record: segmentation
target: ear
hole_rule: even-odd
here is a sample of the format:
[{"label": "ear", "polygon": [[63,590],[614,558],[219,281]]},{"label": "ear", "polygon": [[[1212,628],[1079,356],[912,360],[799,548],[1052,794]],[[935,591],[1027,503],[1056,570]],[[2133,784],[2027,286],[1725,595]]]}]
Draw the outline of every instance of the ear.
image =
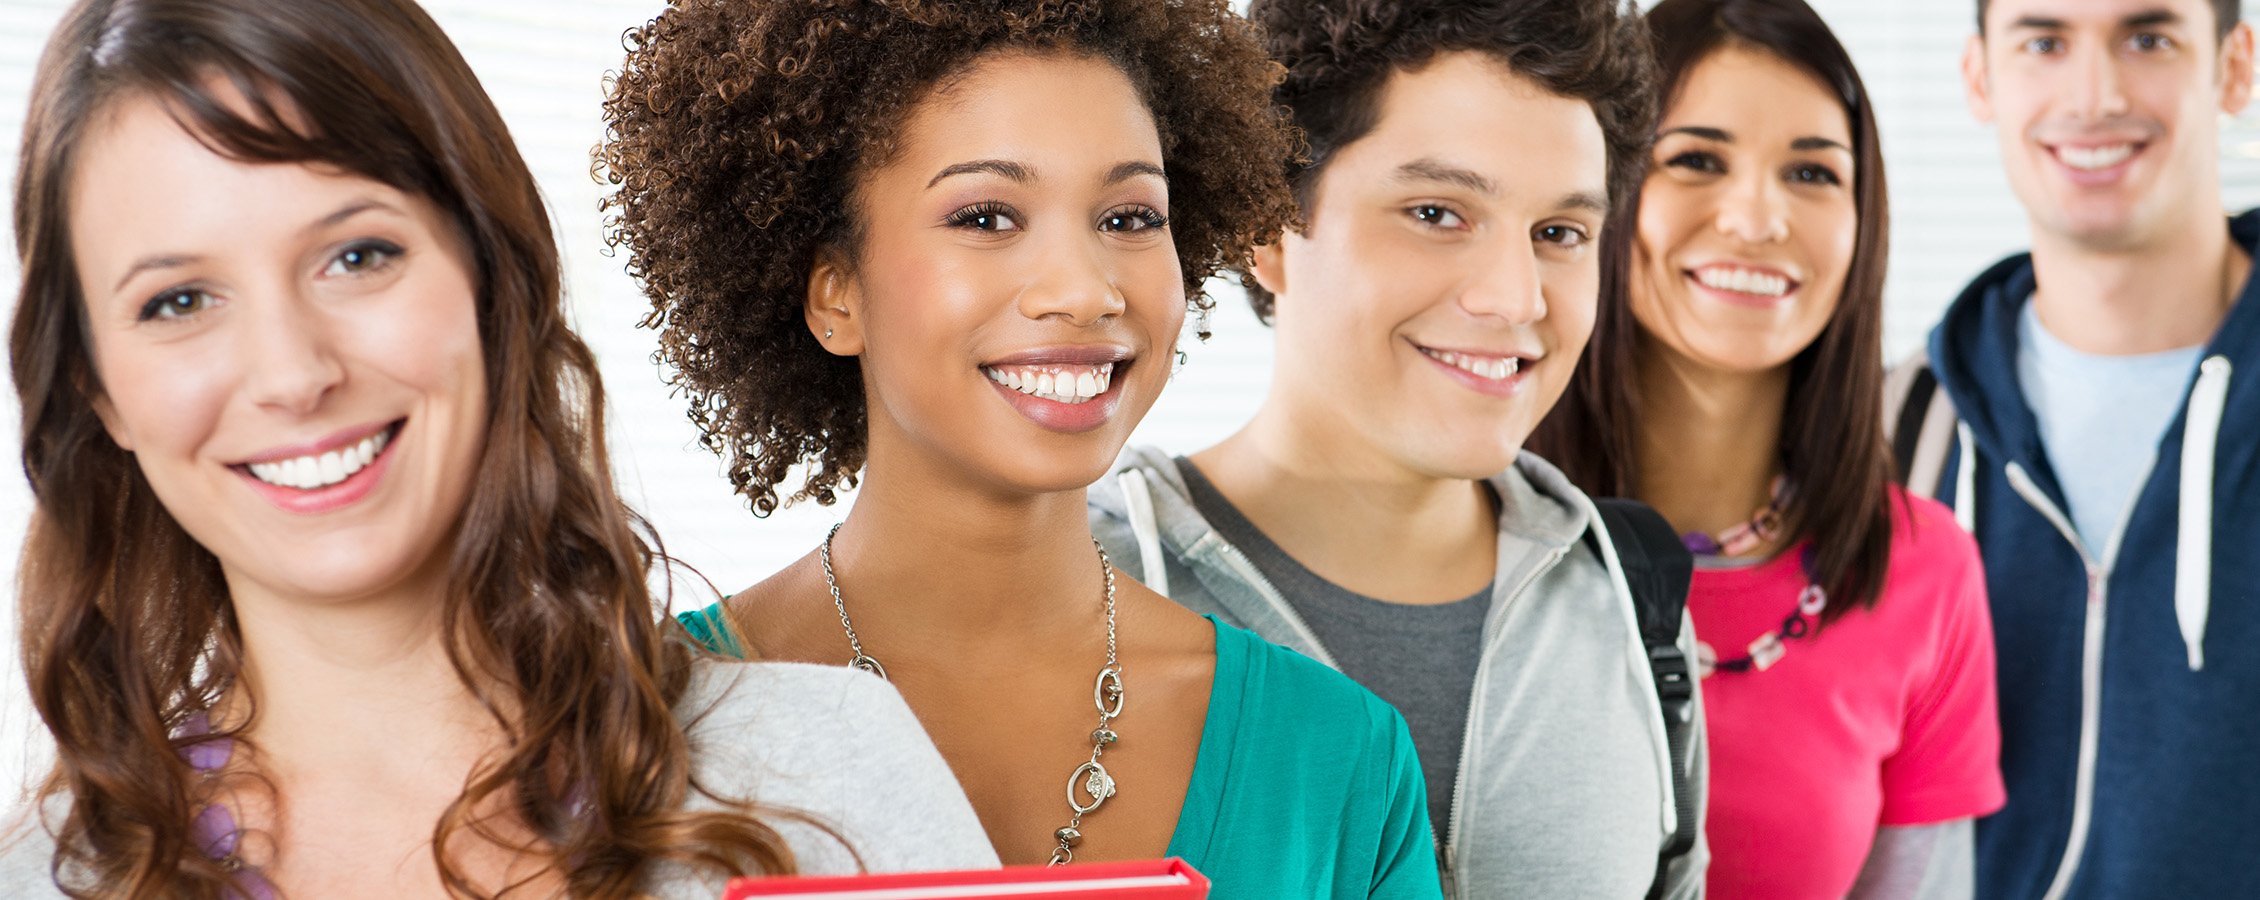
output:
[{"label": "ear", "polygon": [[1989,92],[1989,82],[1986,66],[1984,36],[1973,34],[1967,39],[1961,60],[1960,67],[1967,105],[1972,116],[1980,122],[1991,124],[1994,118]]},{"label": "ear", "polygon": [[828,247],[819,252],[808,279],[804,310],[806,323],[820,345],[835,356],[859,356],[864,350],[863,337],[860,332],[862,296],[860,283],[843,251]]},{"label": "ear", "polygon": [[2221,104],[2222,112],[2232,116],[2240,114],[2250,101],[2254,90],[2255,58],[2254,35],[2251,25],[2240,21],[2231,30],[2222,45],[2222,76],[2224,80]]},{"label": "ear", "polygon": [[1271,241],[1254,247],[1251,273],[1259,285],[1276,297],[1286,292],[1287,284],[1283,258],[1283,245],[1289,238],[1289,234],[1283,233]]}]

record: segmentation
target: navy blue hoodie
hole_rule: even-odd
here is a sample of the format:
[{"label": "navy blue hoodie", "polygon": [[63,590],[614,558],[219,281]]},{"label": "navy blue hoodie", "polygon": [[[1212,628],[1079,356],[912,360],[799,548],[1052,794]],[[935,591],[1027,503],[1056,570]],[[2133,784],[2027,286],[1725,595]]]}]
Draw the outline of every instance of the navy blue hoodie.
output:
[{"label": "navy blue hoodie", "polygon": [[[1989,269],[1953,304],[1931,338],[1929,354],[1935,375],[1967,426],[1940,482],[1940,499],[1971,514],[1987,572],[1997,639],[2006,808],[1977,824],[1977,880],[1980,899],[2260,897],[2260,478],[2260,284],[2249,280],[2207,349],[2113,547],[2082,548],[2065,513],[2066,503],[2016,374],[2017,324],[2036,284],[2029,256],[2016,256]],[[2229,223],[2233,242],[2249,251],[2260,238],[2260,213],[2246,213]],[[1960,470],[1974,443],[1976,466]]]}]

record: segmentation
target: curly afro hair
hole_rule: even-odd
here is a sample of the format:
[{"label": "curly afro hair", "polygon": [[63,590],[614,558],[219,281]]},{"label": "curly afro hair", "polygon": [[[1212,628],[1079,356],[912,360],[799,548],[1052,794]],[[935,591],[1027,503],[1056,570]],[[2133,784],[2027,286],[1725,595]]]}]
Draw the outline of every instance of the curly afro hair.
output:
[{"label": "curly afro hair", "polygon": [[[1288,68],[1275,96],[1308,140],[1308,158],[1289,161],[1289,176],[1297,202],[1307,210],[1325,166],[1335,151],[1364,137],[1378,122],[1381,91],[1393,72],[1415,70],[1444,53],[1469,50],[1490,55],[1554,93],[1588,101],[1604,134],[1608,158],[1608,189],[1612,201],[1629,196],[1644,172],[1656,114],[1654,62],[1648,31],[1638,13],[1620,0],[1448,0],[1414,3],[1397,0],[1252,0],[1250,12],[1272,57]],[[1258,318],[1269,323],[1276,299],[1258,286],[1248,292]]]},{"label": "curly afro hair", "polygon": [[796,465],[808,463],[804,482],[783,502],[812,498],[827,505],[854,483],[867,454],[866,408],[858,362],[829,354],[807,332],[803,312],[808,278],[821,250],[853,249],[858,230],[851,198],[857,177],[887,162],[911,109],[941,82],[996,50],[1082,53],[1113,62],[1139,90],[1157,125],[1173,208],[1170,221],[1188,298],[1207,309],[1206,280],[1225,268],[1245,270],[1252,245],[1276,236],[1295,214],[1283,163],[1295,149],[1291,129],[1269,101],[1282,74],[1226,0],[677,0],[671,8],[626,36],[627,58],[606,99],[607,137],[597,152],[597,173],[617,187],[606,201],[608,242],[629,252],[628,268],[654,304],[642,325],[660,329],[660,356],[672,367],[705,447],[725,457],[731,482],[761,516],[780,507],[779,489]]}]

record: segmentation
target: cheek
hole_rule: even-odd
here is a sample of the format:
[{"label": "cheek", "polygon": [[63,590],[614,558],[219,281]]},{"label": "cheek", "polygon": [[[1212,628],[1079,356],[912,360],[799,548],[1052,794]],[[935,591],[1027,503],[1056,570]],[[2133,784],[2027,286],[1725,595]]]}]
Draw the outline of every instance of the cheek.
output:
[{"label": "cheek", "polygon": [[1182,271],[1173,246],[1165,245],[1132,254],[1121,270],[1118,283],[1130,316],[1145,330],[1157,349],[1169,347],[1181,329],[1188,311]]},{"label": "cheek", "polygon": [[234,357],[218,340],[188,341],[165,345],[120,346],[125,342],[95,338],[95,369],[109,410],[105,420],[113,439],[134,452],[145,469],[193,456],[219,426],[236,381]]}]

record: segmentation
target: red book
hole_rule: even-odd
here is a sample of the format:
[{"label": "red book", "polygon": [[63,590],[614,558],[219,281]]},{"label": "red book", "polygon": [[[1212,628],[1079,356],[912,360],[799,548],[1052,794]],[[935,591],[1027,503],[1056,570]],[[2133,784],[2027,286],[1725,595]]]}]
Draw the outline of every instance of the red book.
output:
[{"label": "red book", "polygon": [[793,896],[805,900],[1036,900],[1065,897],[1069,900],[1206,900],[1210,882],[1181,858],[1053,867],[1031,865],[972,871],[828,877],[742,878],[731,881],[722,900]]}]

